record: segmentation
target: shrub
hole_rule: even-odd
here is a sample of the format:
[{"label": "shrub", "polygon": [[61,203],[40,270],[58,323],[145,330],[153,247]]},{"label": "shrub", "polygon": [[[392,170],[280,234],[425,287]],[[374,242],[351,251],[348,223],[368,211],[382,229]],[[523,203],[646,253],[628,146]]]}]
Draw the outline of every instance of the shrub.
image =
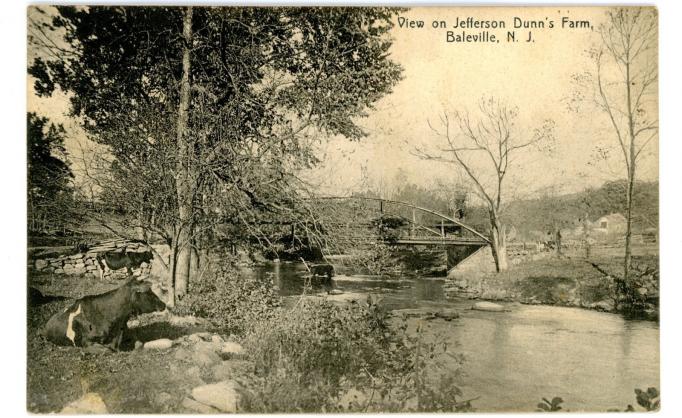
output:
[{"label": "shrub", "polygon": [[180,314],[190,314],[203,317],[211,320],[217,328],[224,332],[242,335],[252,323],[271,318],[274,313],[274,308],[280,306],[281,300],[270,277],[258,278],[241,275],[230,263],[213,263],[206,272],[190,284],[187,295],[178,303],[174,310]]},{"label": "shrub", "polygon": [[407,337],[405,322],[395,327],[389,326],[388,315],[370,298],[366,305],[354,303],[346,306],[338,306],[322,300],[301,299],[294,308],[288,310],[280,309],[270,321],[261,321],[248,331],[243,342],[250,360],[255,363],[256,376],[242,376],[239,380],[244,389],[242,408],[249,412],[344,412],[377,411],[452,411],[470,409],[470,404],[456,400],[462,393],[454,384],[454,374],[449,374],[449,379],[433,380],[434,370],[444,368],[434,366],[434,359],[444,351],[444,346],[434,342],[423,343],[420,333],[412,337]]}]

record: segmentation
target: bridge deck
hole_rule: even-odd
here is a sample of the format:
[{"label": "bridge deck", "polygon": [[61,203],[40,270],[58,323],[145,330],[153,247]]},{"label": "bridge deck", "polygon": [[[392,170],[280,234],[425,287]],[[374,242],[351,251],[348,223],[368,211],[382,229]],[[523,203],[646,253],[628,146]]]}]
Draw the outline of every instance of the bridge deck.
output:
[{"label": "bridge deck", "polygon": [[478,245],[483,246],[488,245],[488,242],[476,239],[456,238],[424,237],[426,238],[402,238],[391,242],[397,245],[452,245],[456,246],[469,245]]}]

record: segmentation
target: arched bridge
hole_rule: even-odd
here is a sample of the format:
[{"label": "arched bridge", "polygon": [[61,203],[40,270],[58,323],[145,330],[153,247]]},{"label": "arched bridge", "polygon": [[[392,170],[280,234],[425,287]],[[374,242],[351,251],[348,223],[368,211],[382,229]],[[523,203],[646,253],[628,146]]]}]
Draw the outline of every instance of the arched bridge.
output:
[{"label": "arched bridge", "polygon": [[446,250],[448,270],[490,243],[488,237],[460,220],[428,208],[401,201],[370,197],[350,197],[328,196],[304,199],[302,211],[306,213],[304,221],[287,222],[291,229],[286,236],[291,238],[291,243],[305,241],[309,244],[313,242],[327,254],[351,254],[361,252],[369,246],[374,246],[379,242],[395,246],[412,246],[426,251],[441,253]]},{"label": "arched bridge", "polygon": [[[393,223],[394,235],[386,239],[396,245],[478,245],[482,246],[490,244],[489,238],[459,220],[427,208],[421,207],[410,203],[394,200],[369,197],[346,197],[330,196],[309,198],[307,200],[318,202],[332,202],[337,201],[374,203],[374,208],[360,205],[353,205],[345,209],[352,211],[352,222],[346,222],[345,226],[349,228],[356,226],[365,227],[371,225],[358,218],[358,214],[362,212],[378,213],[379,216],[372,219],[377,227],[381,227],[382,221],[386,215],[395,217]],[[329,213],[339,211],[337,207]],[[400,220],[403,222],[395,222],[395,218]],[[336,222],[330,222],[338,225],[338,217]]]}]

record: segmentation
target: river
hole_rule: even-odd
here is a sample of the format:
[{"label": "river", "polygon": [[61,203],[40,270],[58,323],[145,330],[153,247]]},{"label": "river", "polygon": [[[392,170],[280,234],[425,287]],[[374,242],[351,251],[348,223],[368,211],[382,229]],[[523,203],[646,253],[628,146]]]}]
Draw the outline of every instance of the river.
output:
[{"label": "river", "polygon": [[[657,322],[626,319],[619,315],[566,307],[508,304],[509,312],[486,312],[471,310],[472,301],[465,299],[446,299],[442,287],[445,280],[432,278],[393,280],[380,280],[369,276],[336,276],[332,285],[348,294],[378,294],[387,309],[448,307],[458,309],[461,318],[448,322],[442,320],[424,321],[425,333],[440,334],[459,353],[464,355],[461,383],[465,398],[478,398],[472,403],[479,412],[534,411],[541,398],[559,396],[564,399],[564,410],[600,412],[613,408],[624,409],[629,403],[636,406],[634,388],[659,387],[659,327]],[[282,296],[291,297],[302,293],[304,265],[281,263],[255,270],[258,275],[272,274]],[[314,291],[325,292],[325,288],[317,286]]]}]

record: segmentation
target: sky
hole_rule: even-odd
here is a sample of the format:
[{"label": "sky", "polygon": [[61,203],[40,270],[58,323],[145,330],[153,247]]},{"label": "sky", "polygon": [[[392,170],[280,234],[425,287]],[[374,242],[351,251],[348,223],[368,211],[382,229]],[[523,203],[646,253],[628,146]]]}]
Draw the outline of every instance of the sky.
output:
[{"label": "sky", "polygon": [[[437,182],[456,183],[460,175],[451,165],[421,160],[413,154],[416,147],[433,148],[440,142],[427,123],[437,124],[442,111],[469,110],[473,117],[480,97],[493,97],[517,107],[519,111],[518,130],[520,136],[528,135],[546,119],[554,120],[556,126],[552,153],[528,151],[520,156],[509,172],[509,189],[519,198],[553,187],[565,192],[577,191],[625,176],[621,155],[614,151],[607,161],[595,161],[595,150],[598,146],[615,149],[616,139],[606,116],[587,106],[578,111],[570,111],[566,102],[576,88],[570,80],[573,74],[592,69],[593,64],[584,52],[599,40],[595,30],[604,19],[606,9],[599,7],[567,8],[462,8],[414,8],[400,13],[393,21],[391,58],[404,67],[403,78],[389,95],[380,100],[366,118],[359,121],[369,135],[357,143],[338,137],[324,139],[319,150],[323,165],[303,175],[319,186],[322,193],[338,195],[352,192],[371,184],[391,184],[400,170],[410,183],[428,186]],[[65,125],[70,134],[66,142],[77,176],[84,148],[88,153],[91,147],[76,122],[67,116],[68,100],[62,93],[50,98],[36,98],[29,78],[27,95],[29,109]],[[487,30],[501,39],[499,43],[466,43],[446,42],[446,30],[460,33],[463,29],[451,28],[457,19],[505,21],[506,28]],[[639,166],[639,179],[652,180],[658,179],[658,145],[655,140]],[[546,28],[518,29],[512,28],[515,16],[527,21],[543,21]],[[562,17],[590,22],[590,28],[561,28]],[[424,28],[400,28],[398,17],[424,22]],[[519,42],[506,42],[506,32],[516,30]],[[432,21],[445,22],[447,28],[431,28]],[[525,42],[529,29],[533,35],[533,42]],[[471,34],[478,34],[481,29],[464,29]],[[547,28],[549,20],[555,21],[555,28]]]},{"label": "sky", "polygon": [[[528,133],[548,118],[556,122],[555,148],[553,154],[531,153],[517,165],[512,187],[518,186],[521,196],[559,184],[562,190],[577,191],[589,186],[597,186],[608,180],[625,177],[622,156],[615,152],[608,161],[594,165],[595,146],[617,146],[616,138],[607,118],[587,106],[579,112],[570,112],[565,102],[575,88],[571,81],[572,74],[593,68],[593,64],[584,52],[597,41],[597,33],[590,29],[533,29],[535,42],[499,43],[446,43],[446,29],[430,29],[430,22],[445,20],[450,27],[456,19],[505,20],[507,29],[491,31],[501,37],[511,28],[514,16],[529,20],[554,20],[558,26],[565,15],[572,20],[589,20],[595,30],[604,19],[606,8],[586,7],[577,8],[415,8],[399,15],[415,21],[424,20],[424,29],[404,29],[396,25],[392,32],[394,39],[391,57],[404,67],[404,77],[391,94],[378,103],[375,111],[363,123],[370,135],[359,144],[349,142],[342,138],[334,138],[327,147],[327,165],[313,177],[328,179],[329,192],[340,191],[360,183],[363,165],[373,180],[391,181],[399,169],[405,171],[410,181],[423,185],[431,184],[438,179],[452,180],[454,170],[447,165],[421,160],[411,154],[413,148],[438,143],[426,121],[438,122],[438,115],[444,110],[469,110],[473,113],[481,96],[498,98],[519,108],[519,128]],[[658,179],[658,143],[651,143],[651,155],[641,161],[640,179]],[[528,29],[518,29],[519,33],[526,37]]]}]

